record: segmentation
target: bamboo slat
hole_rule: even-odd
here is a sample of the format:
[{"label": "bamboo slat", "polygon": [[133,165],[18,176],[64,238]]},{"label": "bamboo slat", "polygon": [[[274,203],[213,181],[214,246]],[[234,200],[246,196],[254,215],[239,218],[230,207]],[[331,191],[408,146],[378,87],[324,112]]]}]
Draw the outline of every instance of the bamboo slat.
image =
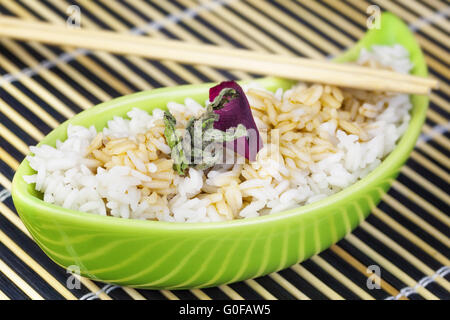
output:
[{"label": "bamboo slat", "polygon": [[[277,55],[268,55],[241,49],[230,49],[207,45],[198,45],[187,42],[162,40],[139,36],[129,37],[112,32],[75,29],[62,29],[51,24],[37,23],[31,23],[19,19],[5,18],[0,18],[0,34],[22,40],[34,40],[52,44],[73,46],[97,50],[104,50],[118,54],[134,54],[155,59],[169,59],[184,63],[197,63],[221,68],[238,69],[259,74],[276,76],[305,81],[316,82],[360,89],[401,92],[405,93],[428,94],[430,90],[437,87],[437,80],[408,75],[385,70],[372,69],[349,64],[340,64],[327,61],[313,60]],[[116,45],[121,42],[121,46]],[[178,54],[183,51],[183,55]]]}]

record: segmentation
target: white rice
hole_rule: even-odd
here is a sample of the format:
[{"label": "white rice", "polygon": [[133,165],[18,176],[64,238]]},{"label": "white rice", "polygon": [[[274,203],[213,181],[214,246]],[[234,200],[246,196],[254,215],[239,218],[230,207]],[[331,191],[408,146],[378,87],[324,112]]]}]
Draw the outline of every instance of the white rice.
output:
[{"label": "white rice", "polygon": [[[130,150],[126,152],[134,168],[124,165],[107,168],[97,167],[97,161],[87,157],[91,143],[98,134],[95,128],[69,125],[65,142],[57,141],[56,148],[45,145],[30,148],[33,155],[26,157],[36,174],[24,177],[26,182],[35,184],[35,189],[43,193],[43,200],[66,208],[97,214],[126,218],[147,219],[178,222],[202,222],[227,220],[235,218],[247,218],[281,211],[320,200],[349,186],[365,176],[379,165],[386,155],[394,149],[396,143],[408,126],[411,105],[408,94],[387,95],[375,104],[366,103],[361,107],[370,110],[384,110],[373,118],[367,130],[369,138],[361,142],[359,135],[343,132],[331,121],[321,123],[320,128],[334,145],[336,152],[328,154],[323,159],[313,162],[306,168],[300,169],[289,156],[280,162],[266,157],[271,151],[268,144],[258,155],[257,161],[251,165],[259,174],[258,178],[235,182],[242,171],[243,164],[225,165],[213,168],[205,175],[203,171],[190,168],[187,177],[175,176],[172,182],[178,192],[164,201],[154,203],[143,200],[142,187],[155,181],[151,174],[158,174],[158,166],[153,162],[146,163]],[[127,138],[137,142],[139,134],[144,134],[163,118],[163,110],[155,109],[152,115],[137,108],[127,113],[128,118],[114,117],[102,131],[104,137],[114,139]],[[390,47],[374,46],[371,51],[362,50],[358,63],[363,64],[377,64],[407,74],[412,67],[407,51],[399,45]],[[188,97],[184,105],[170,101],[168,108],[178,120],[200,115],[203,111],[202,106]],[[170,149],[162,138],[153,141],[155,147],[163,154],[170,154]],[[280,102],[293,91],[278,89],[273,97]],[[305,109],[297,108],[292,111],[292,118],[305,117]],[[260,130],[267,128],[267,123],[255,115],[255,120]],[[249,96],[250,104],[257,109],[260,102]],[[262,90],[256,84],[249,84],[243,90],[255,89]],[[289,102],[284,101],[283,108],[289,108]],[[223,193],[214,193],[218,188]],[[237,212],[230,215],[229,210]]]}]

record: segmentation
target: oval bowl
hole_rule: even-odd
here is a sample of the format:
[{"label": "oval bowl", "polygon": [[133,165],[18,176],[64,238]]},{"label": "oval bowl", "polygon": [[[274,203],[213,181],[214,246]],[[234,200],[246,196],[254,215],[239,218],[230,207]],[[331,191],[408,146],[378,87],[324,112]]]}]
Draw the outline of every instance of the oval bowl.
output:
[{"label": "oval bowl", "polygon": [[[370,212],[390,186],[415,144],[426,116],[428,98],[424,96],[410,96],[413,104],[411,123],[395,149],[376,169],[363,179],[340,192],[315,203],[266,216],[226,222],[181,224],[155,221],[130,220],[96,215],[70,210],[44,202],[41,195],[23,180],[23,176],[35,173],[26,160],[22,162],[13,179],[12,193],[15,206],[23,222],[43,251],[54,261],[63,267],[74,265],[79,267],[82,275],[92,279],[133,287],[159,289],[180,289],[215,286],[261,276],[288,267],[324,250],[342,238],[359,224]],[[130,109],[135,107],[150,111],[154,108],[163,108],[170,101],[183,102],[187,96],[203,103],[208,96],[208,88],[213,84],[203,84],[151,90],[115,99],[85,111],[72,118],[53,131],[40,143],[54,146],[57,139],[64,140],[68,123],[86,126],[95,125],[98,130],[103,128],[114,115],[125,116]],[[412,73],[416,75],[427,76],[427,70],[421,50],[407,27],[400,19],[389,13],[384,13],[381,19],[381,30],[371,29],[360,42],[336,60],[342,62],[355,60],[361,48],[375,44],[388,45],[399,43],[408,49],[415,66]],[[280,87],[287,88],[292,85],[292,81],[270,78],[265,78],[257,81],[270,91]]]}]

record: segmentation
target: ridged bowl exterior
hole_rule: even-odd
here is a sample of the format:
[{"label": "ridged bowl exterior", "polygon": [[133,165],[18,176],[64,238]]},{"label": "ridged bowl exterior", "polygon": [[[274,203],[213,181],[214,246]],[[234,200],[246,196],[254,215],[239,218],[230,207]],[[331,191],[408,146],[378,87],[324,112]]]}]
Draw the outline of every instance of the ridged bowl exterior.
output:
[{"label": "ridged bowl exterior", "polygon": [[[27,185],[22,176],[34,173],[26,160],[22,162],[14,178],[12,191],[14,203],[22,220],[40,247],[50,258],[63,267],[77,265],[84,276],[94,279],[134,287],[161,289],[179,289],[214,286],[260,276],[288,267],[324,250],[342,238],[357,226],[370,212],[390,186],[414,146],[423,124],[428,103],[427,96],[412,96],[413,107],[411,123],[395,150],[384,160],[380,166],[359,182],[332,196],[313,204],[266,216],[230,222],[181,224],[152,221],[130,220],[101,216],[69,210],[43,202],[33,185]],[[205,84],[152,90],[116,99],[83,112],[63,124],[48,135],[41,143],[54,145],[57,139],[65,139],[68,123],[88,126],[94,124],[99,130],[115,115],[124,116],[131,108],[136,107],[146,110],[165,106],[168,101],[183,102],[187,96],[201,102],[206,101],[210,84]],[[394,15],[388,13],[382,15],[381,30],[372,30],[352,49],[340,57],[337,61],[350,61],[356,58],[361,48],[377,44],[388,44],[401,43],[410,51],[412,60],[415,64],[413,74],[425,76],[427,72],[423,56],[419,47],[406,26]],[[266,78],[257,81],[271,91],[279,87],[288,88],[292,83],[283,79]]]}]

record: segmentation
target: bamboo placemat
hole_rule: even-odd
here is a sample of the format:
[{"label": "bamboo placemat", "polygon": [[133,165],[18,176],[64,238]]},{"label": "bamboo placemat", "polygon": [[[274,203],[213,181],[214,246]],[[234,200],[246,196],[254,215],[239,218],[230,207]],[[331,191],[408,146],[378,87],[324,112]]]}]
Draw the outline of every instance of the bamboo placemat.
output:
[{"label": "bamboo placemat", "polygon": [[[28,146],[35,144],[62,121],[85,109],[115,97],[151,88],[229,79],[249,79],[251,75],[236,71],[230,72],[202,66],[182,65],[167,61],[151,61],[136,57],[128,57],[0,39],[0,299],[450,299],[449,226],[450,104],[448,43],[450,6],[445,0],[380,0],[368,2],[363,0],[281,1],[245,0],[198,1],[190,0],[163,1],[125,0],[76,1],[56,0],[0,0],[0,13],[27,19],[66,23],[68,6],[77,5],[81,9],[82,25],[87,28],[99,28],[229,46],[309,57],[322,58],[339,54],[363,35],[366,29],[367,7],[374,4],[399,16],[410,25],[425,53],[431,75],[440,80],[440,90],[432,93],[427,119],[417,145],[390,191],[365,222],[343,240],[305,262],[264,277],[209,289],[173,291],[138,290],[82,279],[81,289],[67,289],[66,282],[69,274],[50,260],[36,245],[18,217],[10,195],[11,181],[15,170],[28,151]],[[375,278],[370,269],[380,267],[381,289],[370,289],[366,284]]]}]

